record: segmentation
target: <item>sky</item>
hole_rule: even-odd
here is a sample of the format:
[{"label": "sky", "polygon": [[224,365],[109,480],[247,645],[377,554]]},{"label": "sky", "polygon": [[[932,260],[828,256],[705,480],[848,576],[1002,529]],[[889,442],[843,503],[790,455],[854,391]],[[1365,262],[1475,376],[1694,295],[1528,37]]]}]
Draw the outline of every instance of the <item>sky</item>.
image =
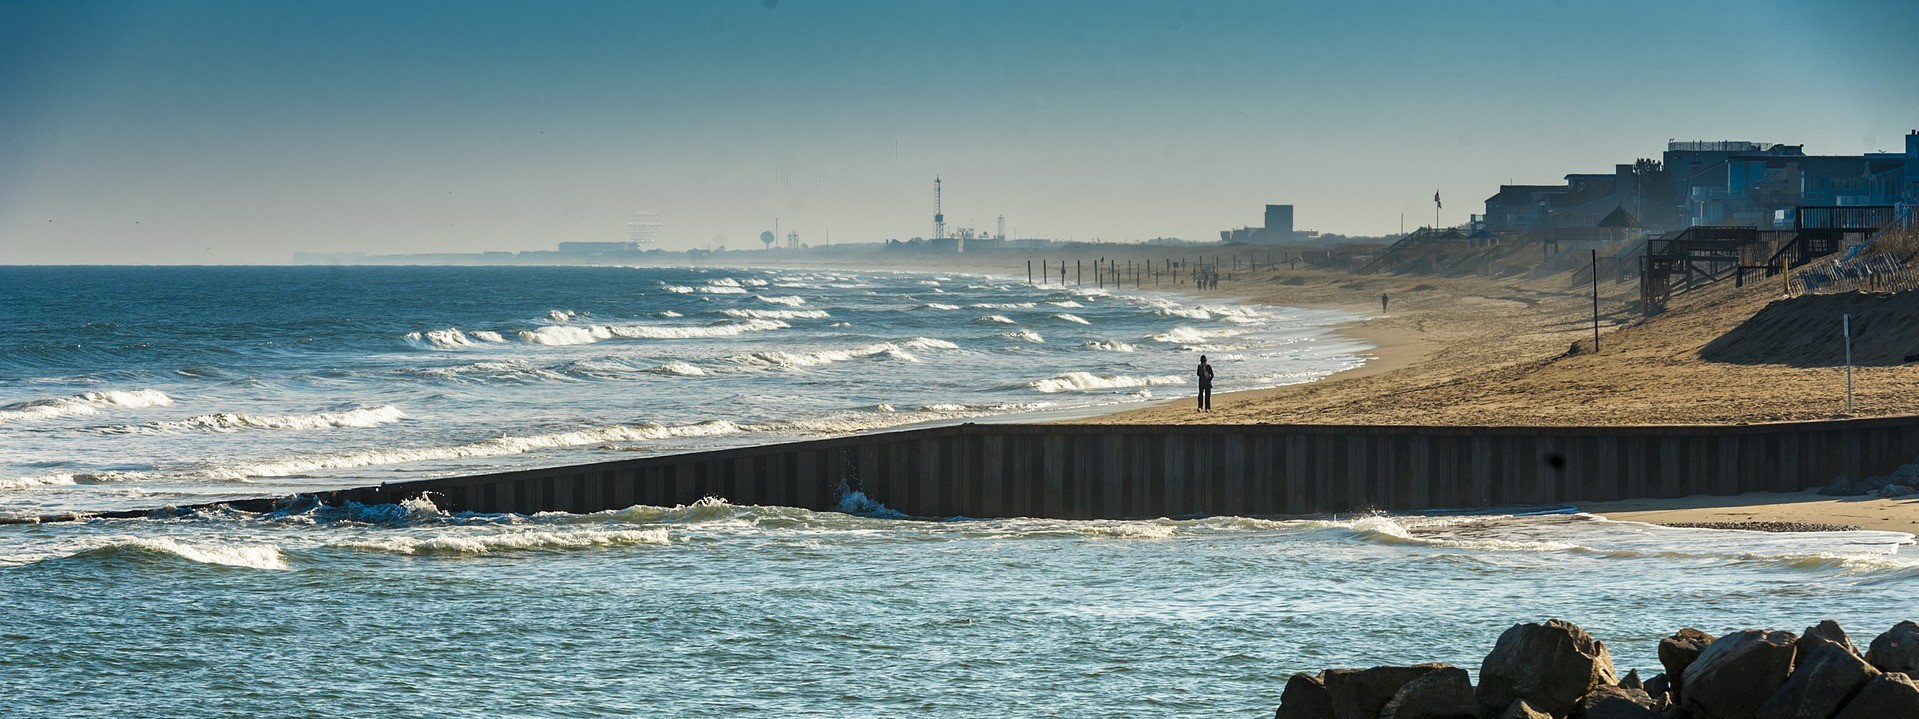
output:
[{"label": "sky", "polygon": [[663,2],[0,1],[0,263],[288,263],[293,252],[441,252],[551,249],[559,241],[623,241],[629,212],[651,210],[665,223],[662,247],[752,249],[775,222],[813,245],[932,235],[932,178],[942,177],[947,223],[991,231],[1002,214],[1012,236],[1133,241],[1163,236],[1210,241],[1221,229],[1261,224],[1263,203],[1293,203],[1299,228],[1372,236],[1432,223],[1436,190],[1443,224],[1463,223],[1501,183],[1549,183],[1660,153],[1668,139],[1803,143],[1813,155],[1899,150],[1919,119],[1919,4],[1908,0],[1563,0],[1283,2],[832,2],[817,0]]}]

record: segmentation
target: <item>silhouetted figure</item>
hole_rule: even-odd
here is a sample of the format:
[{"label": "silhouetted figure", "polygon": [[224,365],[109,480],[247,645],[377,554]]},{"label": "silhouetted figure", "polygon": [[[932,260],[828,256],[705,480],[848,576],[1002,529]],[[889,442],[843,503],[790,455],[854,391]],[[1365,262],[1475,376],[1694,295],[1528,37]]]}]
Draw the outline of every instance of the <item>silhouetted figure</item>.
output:
[{"label": "silhouetted figure", "polygon": [[1387,293],[1382,293],[1381,298],[1382,313],[1387,312],[1388,301],[1389,299]]},{"label": "silhouetted figure", "polygon": [[1212,384],[1214,377],[1214,369],[1207,361],[1206,357],[1202,354],[1196,371],[1199,385],[1198,403],[1197,411],[1210,411],[1211,405]]}]

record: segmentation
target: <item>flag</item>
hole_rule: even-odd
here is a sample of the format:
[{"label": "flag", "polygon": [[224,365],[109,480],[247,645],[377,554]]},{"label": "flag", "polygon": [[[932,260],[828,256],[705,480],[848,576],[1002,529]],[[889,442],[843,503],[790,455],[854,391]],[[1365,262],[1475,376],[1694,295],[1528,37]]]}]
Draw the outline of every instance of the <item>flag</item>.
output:
[{"label": "flag", "polygon": [[1433,199],[1435,203],[1436,207],[1442,207],[1440,193],[1436,191]]}]

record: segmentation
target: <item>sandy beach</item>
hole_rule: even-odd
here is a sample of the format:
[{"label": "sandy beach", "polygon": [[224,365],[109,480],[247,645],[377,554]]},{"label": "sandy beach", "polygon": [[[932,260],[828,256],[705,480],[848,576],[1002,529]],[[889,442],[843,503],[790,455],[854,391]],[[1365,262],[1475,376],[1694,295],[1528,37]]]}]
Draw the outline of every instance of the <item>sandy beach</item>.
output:
[{"label": "sandy beach", "polygon": [[1608,502],[1575,502],[1581,510],[1616,520],[1664,524],[1700,524],[1803,523],[1859,527],[1870,530],[1919,533],[1919,498],[1886,499],[1866,497],[1827,497],[1812,491],[1792,493],[1757,492],[1729,497],[1702,495],[1673,499],[1639,499]]}]

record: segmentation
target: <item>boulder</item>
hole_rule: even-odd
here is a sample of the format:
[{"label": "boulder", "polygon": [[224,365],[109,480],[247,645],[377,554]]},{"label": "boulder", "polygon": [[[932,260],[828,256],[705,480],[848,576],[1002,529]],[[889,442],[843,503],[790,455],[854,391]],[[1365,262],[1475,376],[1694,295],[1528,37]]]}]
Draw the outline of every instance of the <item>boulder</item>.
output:
[{"label": "boulder", "polygon": [[1711,643],[1684,671],[1680,707],[1694,719],[1753,719],[1760,706],[1788,680],[1795,651],[1795,634],[1785,631],[1746,630],[1719,638]]},{"label": "boulder", "polygon": [[1281,702],[1275,713],[1275,719],[1333,719],[1331,696],[1321,676],[1296,672],[1287,682],[1281,696]]},{"label": "boulder", "polygon": [[1919,684],[1915,684],[1905,673],[1888,672],[1869,682],[1859,692],[1834,719],[1883,719],[1919,717]]},{"label": "boulder", "polygon": [[1653,701],[1645,692],[1635,689],[1628,689],[1616,686],[1599,686],[1589,693],[1581,700],[1578,710],[1574,715],[1583,719],[1661,719],[1660,714],[1653,709]]},{"label": "boulder", "polygon": [[1618,686],[1623,689],[1631,689],[1644,690],[1645,686],[1638,674],[1637,669],[1632,669],[1626,675],[1619,680]]},{"label": "boulder", "polygon": [[1865,656],[1866,661],[1883,672],[1899,672],[1910,676],[1919,670],[1919,625],[1911,621],[1902,621],[1872,641]]},{"label": "boulder", "polygon": [[[1847,646],[1817,638],[1811,651],[1797,658],[1797,665],[1787,681],[1759,707],[1755,719],[1829,719],[1858,694],[1862,687],[1881,673],[1861,659]],[[1799,646],[1804,647],[1806,641],[1803,637]]]},{"label": "boulder", "polygon": [[1511,706],[1515,700],[1525,699],[1534,710],[1561,716],[1577,708],[1580,699],[1596,686],[1615,684],[1614,669],[1610,655],[1603,642],[1597,641],[1576,625],[1556,619],[1542,624],[1527,623],[1513,626],[1501,635],[1491,653],[1483,660],[1476,697],[1485,714],[1496,714]]},{"label": "boulder", "polygon": [[1675,703],[1677,703],[1682,693],[1684,673],[1686,669],[1714,640],[1713,636],[1692,628],[1684,628],[1670,637],[1661,640],[1657,648],[1658,657],[1665,671]]},{"label": "boulder", "polygon": [[1853,485],[1847,475],[1842,474],[1835,476],[1830,483],[1820,490],[1820,494],[1826,496],[1846,496],[1853,491]]},{"label": "boulder", "polygon": [[1479,719],[1479,711],[1468,672],[1459,668],[1449,666],[1426,674],[1403,685],[1378,715],[1379,719]]},{"label": "boulder", "polygon": [[1323,678],[1331,697],[1333,719],[1378,719],[1382,710],[1406,684],[1433,672],[1450,667],[1444,664],[1422,664],[1410,666],[1384,666],[1361,670],[1347,669],[1327,670]]},{"label": "boulder", "polygon": [[1666,674],[1661,673],[1645,681],[1643,688],[1649,695],[1656,699],[1668,696],[1671,690],[1670,682]]},{"label": "boulder", "polygon": [[1846,633],[1837,622],[1827,619],[1814,626],[1808,627],[1798,640],[1796,655],[1803,658],[1816,648],[1822,641],[1836,644],[1857,655],[1858,651],[1850,641]]},{"label": "boulder", "polygon": [[1876,495],[1881,498],[1896,498],[1909,496],[1919,492],[1915,487],[1907,484],[1897,483],[1891,483],[1877,489]]},{"label": "boulder", "polygon": [[1498,715],[1499,719],[1555,719],[1552,715],[1539,710],[1526,700],[1520,699],[1514,701],[1504,712]]}]

